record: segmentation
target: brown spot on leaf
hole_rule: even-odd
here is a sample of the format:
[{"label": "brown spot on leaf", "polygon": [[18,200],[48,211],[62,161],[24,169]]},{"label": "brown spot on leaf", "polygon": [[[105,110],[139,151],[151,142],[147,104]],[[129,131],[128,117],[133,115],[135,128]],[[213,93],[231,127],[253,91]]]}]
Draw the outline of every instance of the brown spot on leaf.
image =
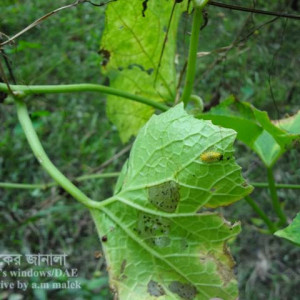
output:
[{"label": "brown spot on leaf", "polygon": [[180,199],[179,186],[175,181],[171,180],[171,181],[164,182],[164,183],[152,186],[148,188],[148,198],[149,202],[159,209],[166,212],[173,212],[176,210],[178,203]]},{"label": "brown spot on leaf", "polygon": [[246,181],[242,183],[242,187],[246,187],[244,188],[248,187],[248,183]]},{"label": "brown spot on leaf", "polygon": [[95,259],[99,259],[103,256],[101,251],[95,251],[94,254]]},{"label": "brown spot on leaf", "polygon": [[127,261],[125,258],[122,262],[120,269],[120,274],[123,274],[125,270],[127,262]]},{"label": "brown spot on leaf", "polygon": [[128,276],[124,274],[125,269],[127,264],[127,260],[125,258],[122,262],[120,269],[120,280],[125,280],[127,277]]},{"label": "brown spot on leaf", "polygon": [[150,280],[147,286],[148,290],[147,288],[148,293],[152,296],[157,297],[164,295],[165,295],[165,292],[163,288],[158,282],[151,280]]},{"label": "brown spot on leaf", "polygon": [[235,264],[235,263],[225,243],[223,246],[223,254],[219,255],[216,257],[214,253],[210,253],[200,254],[199,258],[201,263],[204,264],[211,262],[215,265],[218,273],[223,282],[224,286],[228,286],[226,285],[231,282],[231,281],[234,277],[233,268]]},{"label": "brown spot on leaf", "polygon": [[226,244],[224,242],[223,247],[223,252],[224,254],[227,258],[229,262],[229,266],[232,270],[235,265],[235,262]]},{"label": "brown spot on leaf", "polygon": [[172,292],[176,294],[185,300],[191,300],[195,298],[197,294],[197,288],[192,285],[184,283],[182,283],[178,281],[172,281],[169,286],[169,290]]},{"label": "brown spot on leaf", "polygon": [[103,57],[102,66],[105,67],[109,62],[111,54],[109,51],[103,48],[101,49],[100,49],[98,53]]},{"label": "brown spot on leaf", "polygon": [[149,215],[150,214],[141,213],[138,218],[137,227],[135,230],[146,242],[152,246],[156,246],[161,248],[166,247],[171,243],[169,236],[171,222],[166,218]]}]

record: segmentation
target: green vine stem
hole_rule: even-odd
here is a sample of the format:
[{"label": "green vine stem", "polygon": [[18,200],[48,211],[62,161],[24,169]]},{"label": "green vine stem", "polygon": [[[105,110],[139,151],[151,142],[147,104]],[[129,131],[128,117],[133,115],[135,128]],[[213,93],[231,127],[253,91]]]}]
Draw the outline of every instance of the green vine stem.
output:
[{"label": "green vine stem", "polygon": [[[275,188],[278,189],[300,189],[300,185],[294,184],[275,184]],[[261,182],[262,183],[258,182],[251,182],[251,185],[257,188],[269,188],[269,183]]]},{"label": "green vine stem", "polygon": [[194,9],[192,29],[191,37],[190,41],[188,61],[187,71],[184,89],[181,98],[181,102],[182,100],[185,106],[186,106],[190,99],[190,97],[192,93],[195,77],[196,71],[196,67],[197,53],[199,41],[199,36],[202,24],[203,24],[203,8],[201,7],[195,7]]},{"label": "green vine stem", "polygon": [[25,104],[22,100],[16,100],[17,110],[18,117],[23,130],[30,146],[35,156],[39,162],[44,168],[51,177],[70,194],[77,200],[87,207],[90,208],[94,208],[100,204],[97,202],[92,200],[88,197],[82,192],[67,178],[60,172],[50,160],[47,155],[43,148],[35,131],[29,116],[27,108]]},{"label": "green vine stem", "polygon": [[247,196],[244,198],[247,202],[252,208],[260,217],[265,223],[269,229],[270,232],[273,233],[277,230],[276,226],[268,217],[259,207],[256,203],[251,197]]},{"label": "green vine stem", "polygon": [[[58,184],[57,182],[41,183],[36,184],[16,183],[4,182],[0,182],[0,188],[15,189],[42,189],[44,190],[54,186],[57,186]],[[75,178],[74,180],[75,182],[79,182],[92,179],[107,178],[113,178],[118,177],[120,173],[118,172],[113,172],[109,173],[99,173],[87,175],[80,176]]]},{"label": "green vine stem", "polygon": [[[43,183],[32,184],[22,183],[0,182],[0,188],[13,189],[42,189],[44,190],[54,186],[55,186],[59,185],[55,182]],[[79,176],[72,181],[79,182],[87,180],[105,178],[114,178],[119,176],[121,172],[111,172],[109,173],[99,173]],[[290,184],[275,184],[276,189],[300,189],[300,185]],[[257,188],[268,188],[270,184],[263,182],[250,182],[249,184]]]},{"label": "green vine stem", "polygon": [[[163,104],[144,97],[113,88],[101,85],[95,84],[88,84],[85,83],[81,84],[59,85],[27,85],[29,86],[21,85],[10,85],[11,90],[21,96],[36,94],[49,94],[60,93],[91,92],[95,92],[112,95],[118,96],[126,99],[138,102],[151,106],[161,111],[166,111],[170,108],[168,106]],[[10,93],[6,84],[0,82],[0,91]]]},{"label": "green vine stem", "polygon": [[0,188],[7,189],[40,189],[44,190],[54,186],[55,186],[59,185],[55,182],[53,182],[46,184],[33,184],[19,183],[1,182],[0,183]]},{"label": "green vine stem", "polygon": [[279,199],[277,193],[276,188],[275,181],[272,168],[270,166],[267,170],[268,180],[270,193],[273,207],[275,212],[279,218],[280,220],[280,225],[285,225],[287,222],[287,218],[284,213],[281,207]]}]

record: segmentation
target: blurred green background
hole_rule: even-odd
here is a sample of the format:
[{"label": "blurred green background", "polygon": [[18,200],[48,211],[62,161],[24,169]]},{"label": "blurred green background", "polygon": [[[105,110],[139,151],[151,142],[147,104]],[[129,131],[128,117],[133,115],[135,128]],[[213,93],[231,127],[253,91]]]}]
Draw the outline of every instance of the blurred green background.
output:
[{"label": "blurred green background", "polygon": [[[262,110],[266,110],[273,119],[283,118],[297,112],[300,108],[299,35],[300,21],[279,19],[265,25],[272,17],[227,10],[210,6],[207,10],[209,21],[200,38],[200,52],[206,52],[229,46],[236,40],[244,41],[229,51],[215,52],[199,58],[195,90],[203,99],[207,107],[233,94],[240,100],[247,101]],[[78,268],[83,289],[79,290],[29,290],[24,293],[18,290],[0,290],[0,299],[111,299],[104,258],[94,254],[102,250],[95,228],[87,210],[58,187],[45,190],[0,190],[0,228],[1,234],[0,253],[67,253],[70,268]],[[100,72],[102,58],[98,53],[104,22],[104,9],[86,3],[59,13],[20,37],[14,45],[5,48],[18,84],[54,84],[91,83],[108,84]],[[112,161],[105,169],[100,166],[127,146],[122,145],[115,127],[110,124],[105,115],[105,97],[98,94],[82,93],[78,94],[37,95],[27,99],[34,125],[48,154],[55,164],[70,178],[99,171],[111,172],[120,170],[129,152]],[[250,207],[242,200],[230,207],[221,210],[230,221],[242,220],[243,232],[231,246],[232,252],[237,264],[236,270],[240,288],[240,299],[299,300],[300,268],[300,248],[261,232],[262,224]],[[0,104],[0,181],[10,182],[37,183],[49,182],[50,178],[41,168],[31,152],[16,118],[15,107],[4,102]],[[11,36],[47,12],[71,2],[55,0],[24,1],[2,0],[0,6],[0,32]],[[243,145],[237,142],[235,155],[248,181],[266,181],[266,172],[258,157]],[[300,183],[299,150],[295,148],[288,152],[275,167],[275,179],[281,183]],[[113,178],[79,182],[78,186],[94,200],[103,200],[111,195],[115,182]],[[223,2],[269,10],[299,14],[296,5],[298,1],[241,1],[223,1]],[[178,40],[179,61],[177,65],[179,73],[186,57],[191,18],[183,14]],[[292,219],[299,210],[299,190],[279,190],[280,199],[285,202],[285,212]],[[252,197],[269,213],[271,205],[267,191],[263,189],[256,189]],[[44,281],[41,277],[31,281]],[[67,278],[59,278],[63,282]]]}]

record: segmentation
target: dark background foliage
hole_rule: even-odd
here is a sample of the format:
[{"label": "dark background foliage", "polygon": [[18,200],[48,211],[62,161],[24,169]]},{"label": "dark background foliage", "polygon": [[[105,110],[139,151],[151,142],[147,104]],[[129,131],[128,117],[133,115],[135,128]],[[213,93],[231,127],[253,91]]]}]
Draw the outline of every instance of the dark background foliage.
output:
[{"label": "dark background foliage", "polygon": [[[209,21],[200,38],[200,52],[206,52],[230,46],[234,41],[242,41],[230,50],[215,52],[199,58],[195,91],[201,96],[207,108],[233,94],[239,99],[253,104],[261,110],[266,110],[273,120],[295,114],[299,109],[300,74],[299,69],[299,21],[280,18],[270,23],[271,17],[227,10],[210,6],[207,10]],[[58,187],[45,190],[0,190],[0,226],[1,236],[0,253],[67,253],[69,267],[78,268],[83,289],[78,291],[66,290],[47,291],[43,290],[30,290],[23,294],[19,290],[9,291],[0,290],[0,299],[110,299],[104,259],[95,257],[95,251],[102,251],[94,225],[87,211]],[[88,82],[105,84],[106,80],[100,73],[101,57],[98,52],[100,39],[104,24],[104,9],[85,4],[62,12],[20,37],[14,45],[5,48],[18,84],[64,84]],[[115,128],[108,121],[105,115],[105,97],[98,94],[84,93],[59,95],[38,95],[27,99],[34,124],[47,152],[56,165],[70,178],[102,170],[101,165],[125,147],[121,143]],[[230,246],[237,263],[236,267],[240,288],[240,299],[299,300],[300,268],[300,249],[285,241],[263,233],[261,222],[247,204],[242,200],[232,206],[221,210],[229,220],[242,220],[242,234]],[[29,148],[17,120],[14,106],[3,102],[0,106],[0,181],[31,183],[41,183],[50,181],[49,177],[40,167]],[[42,15],[71,1],[32,1],[2,0],[0,6],[0,31],[11,36]],[[243,145],[237,142],[236,159],[243,168],[244,176],[250,181],[266,181],[266,172],[258,157]],[[300,183],[299,149],[292,149],[275,166],[276,181],[283,183]],[[115,183],[114,179],[100,179],[77,183],[92,199],[99,200],[110,197]],[[222,2],[245,6],[255,6],[261,9],[298,14],[297,1],[228,1]],[[185,60],[191,17],[184,15],[178,38],[179,72]],[[299,191],[295,190],[279,190],[280,199],[284,202],[288,217],[293,218],[299,209]],[[253,196],[266,212],[270,213],[270,200],[266,189],[256,189]],[[125,154],[108,165],[104,172],[119,171],[126,158]]]}]

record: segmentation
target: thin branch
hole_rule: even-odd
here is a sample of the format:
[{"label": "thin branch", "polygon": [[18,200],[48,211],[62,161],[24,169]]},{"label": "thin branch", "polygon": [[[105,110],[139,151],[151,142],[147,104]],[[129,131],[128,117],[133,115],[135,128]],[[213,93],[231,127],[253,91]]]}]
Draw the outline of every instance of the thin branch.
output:
[{"label": "thin branch", "polygon": [[25,28],[4,42],[1,43],[0,46],[1,47],[7,44],[8,44],[25,33],[26,32],[35,27],[44,21],[51,16],[65,9],[67,9],[75,6],[83,2],[79,0],[78,0],[73,3],[62,7],[61,7],[50,12],[36,20]]},{"label": "thin branch", "polygon": [[126,153],[131,150],[132,144],[130,144],[128,145],[117,153],[107,160],[103,162],[100,166],[95,169],[92,170],[93,174],[95,172],[99,172],[108,166],[113,162]]},{"label": "thin branch", "polygon": [[277,119],[280,119],[280,114],[276,99],[275,98],[272,82],[272,70],[274,69],[275,63],[277,60],[279,54],[283,46],[286,31],[287,27],[287,20],[286,18],[285,23],[282,32],[280,35],[281,36],[281,40],[279,48],[277,49],[273,55],[271,64],[269,68],[268,69],[268,81],[270,93],[271,98],[277,114]]},{"label": "thin branch", "polygon": [[103,178],[114,178],[119,176],[120,174],[120,172],[112,172],[108,173],[99,173],[95,174],[85,175],[80,176],[75,179],[77,182],[81,182],[87,180]]},{"label": "thin branch", "polygon": [[78,0],[73,3],[56,9],[50,12],[36,20],[25,28],[4,42],[0,43],[0,48],[10,43],[14,40],[22,35],[31,29],[35,27],[43,22],[51,16],[63,10],[71,8],[77,6],[78,4],[85,3],[89,3],[95,6],[103,6],[111,2],[114,2],[118,0],[111,0],[104,3],[96,4],[86,0]]},{"label": "thin branch", "polygon": [[5,49],[0,49],[0,51],[4,60],[9,73],[10,77],[14,84],[18,84],[16,82],[15,76],[14,76],[12,68],[9,60],[4,50]]},{"label": "thin branch", "polygon": [[[248,16],[243,23],[233,41],[229,46],[218,49],[215,50],[217,51],[211,51],[215,53],[220,53],[221,55],[214,60],[206,69],[203,73],[201,79],[199,76],[198,79],[196,82],[196,86],[198,82],[198,80],[205,78],[210,71],[217,65],[227,58],[227,54],[233,49],[235,45],[238,45],[238,41],[243,33],[245,28],[246,28],[248,21],[251,16]],[[199,57],[201,57],[201,55],[196,55]]]},{"label": "thin branch", "polygon": [[272,168],[267,168],[268,179],[269,185],[269,189],[272,203],[274,210],[279,218],[280,220],[280,225],[283,225],[287,223],[287,218],[282,209],[277,193],[274,176]]},{"label": "thin branch", "polygon": [[[124,91],[101,85],[95,84],[72,84],[68,85],[47,85],[43,86],[35,85],[10,85],[11,90],[15,93],[15,92],[19,92],[19,94],[27,95],[40,94],[70,93],[85,92],[95,92],[112,95],[118,96],[127,99],[145,104],[153,107],[161,111],[166,111],[170,108],[163,104],[141,96]],[[0,82],[0,91],[9,92],[8,87],[4,84]]]},{"label": "thin branch", "polygon": [[229,52],[236,47],[241,46],[243,46],[247,41],[256,31],[261,29],[263,27],[274,22],[279,19],[279,17],[275,17],[275,18],[263,23],[256,27],[245,36],[241,37],[246,26],[248,21],[248,17],[246,20],[232,43],[228,46],[216,49],[206,53],[199,52],[197,56],[202,57],[206,55],[215,54],[215,53],[220,55],[216,58],[211,65],[208,66],[206,70],[203,74],[203,77],[207,76],[208,73],[217,65],[226,59]]},{"label": "thin branch", "polygon": [[265,15],[272,16],[282,17],[292,19],[300,20],[300,15],[296,15],[283,13],[269,11],[261,10],[253,8],[242,7],[240,6],[228,4],[221,3],[214,1],[209,1],[208,5],[220,7],[227,9],[235,10],[240,11],[248,12],[252,13]]},{"label": "thin branch", "polygon": [[174,1],[174,2],[171,13],[169,19],[167,27],[167,31],[165,35],[163,43],[163,47],[162,47],[161,51],[157,68],[155,72],[154,87],[156,84],[156,83],[158,75],[162,60],[164,52],[168,38],[169,32],[171,25],[172,20],[176,5],[176,1]]},{"label": "thin branch", "polygon": [[279,18],[280,17],[276,17],[272,19],[259,25],[251,31],[244,37],[239,40],[234,43],[239,44],[245,42],[254,34],[258,31],[265,26],[270,24],[278,20]]},{"label": "thin branch", "polygon": [[246,201],[252,208],[260,217],[265,223],[269,229],[270,232],[273,233],[277,230],[276,226],[268,217],[263,211],[256,203],[251,197],[247,196],[244,198]]},{"label": "thin branch", "polygon": [[187,62],[188,64],[187,60],[186,60],[180,73],[179,79],[177,85],[176,89],[176,93],[175,104],[178,104],[180,100],[180,89],[184,76],[185,73],[187,68]]},{"label": "thin branch", "polygon": [[5,84],[1,83],[0,84],[5,86],[6,87],[6,91],[4,92],[14,95],[14,92],[12,90],[8,80],[5,73],[4,69],[2,65],[1,60],[0,61],[0,78],[2,78],[2,79]]}]

